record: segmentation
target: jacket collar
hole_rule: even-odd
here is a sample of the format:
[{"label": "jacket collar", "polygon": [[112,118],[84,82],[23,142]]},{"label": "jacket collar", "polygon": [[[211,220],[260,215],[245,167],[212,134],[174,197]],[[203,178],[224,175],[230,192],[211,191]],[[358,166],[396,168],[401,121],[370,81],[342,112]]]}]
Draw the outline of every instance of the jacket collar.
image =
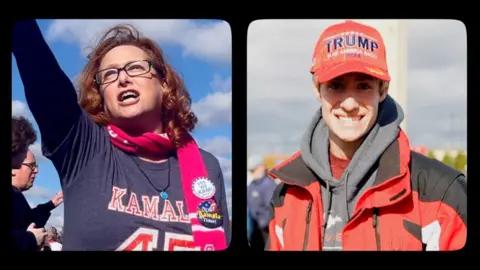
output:
[{"label": "jacket collar", "polygon": [[[373,187],[369,188],[364,194],[371,193],[372,196],[362,196],[357,204],[365,204],[365,207],[381,207],[395,203],[409,195],[411,191],[409,166],[410,158],[410,148],[408,139],[402,130],[397,138],[385,151],[378,162],[378,172]],[[299,151],[286,160],[272,169],[269,174],[273,179],[278,179],[288,185],[293,185],[305,188],[310,191],[312,190],[311,186],[319,185],[318,177],[306,165],[301,156],[301,152]],[[382,192],[372,192],[376,190],[382,190]],[[319,191],[319,187],[313,189]]]}]

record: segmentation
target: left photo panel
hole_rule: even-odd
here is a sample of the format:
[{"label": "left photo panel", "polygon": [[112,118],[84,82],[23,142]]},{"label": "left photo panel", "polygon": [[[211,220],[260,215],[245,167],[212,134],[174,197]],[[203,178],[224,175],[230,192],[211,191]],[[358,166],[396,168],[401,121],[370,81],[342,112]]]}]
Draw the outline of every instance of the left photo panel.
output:
[{"label": "left photo panel", "polygon": [[22,251],[216,251],[226,250],[230,246],[232,215],[232,142],[231,115],[232,37],[229,23],[221,20],[27,20],[15,22],[12,33],[12,249]]}]

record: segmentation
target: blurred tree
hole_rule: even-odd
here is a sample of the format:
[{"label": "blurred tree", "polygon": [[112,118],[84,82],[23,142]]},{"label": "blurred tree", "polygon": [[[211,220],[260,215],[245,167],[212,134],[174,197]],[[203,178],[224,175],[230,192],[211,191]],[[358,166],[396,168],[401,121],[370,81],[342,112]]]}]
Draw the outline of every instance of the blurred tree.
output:
[{"label": "blurred tree", "polygon": [[428,153],[428,149],[423,145],[417,145],[412,147],[412,150],[417,152],[423,155],[427,155]]},{"label": "blurred tree", "polygon": [[271,155],[266,155],[264,156],[265,162],[267,169],[272,169],[276,164],[279,160],[283,160],[287,158],[288,157],[284,155],[274,154],[269,154]]},{"label": "blurred tree", "polygon": [[454,163],[454,167],[458,170],[462,171],[464,170],[467,163],[467,157],[464,151],[461,151],[456,158]]},{"label": "blurred tree", "polygon": [[435,151],[431,150],[427,152],[429,153],[426,155],[430,158],[436,159],[436,155],[435,157],[434,152]]},{"label": "blurred tree", "polygon": [[442,162],[449,166],[453,167],[454,165],[454,160],[448,152],[446,152],[443,158]]}]

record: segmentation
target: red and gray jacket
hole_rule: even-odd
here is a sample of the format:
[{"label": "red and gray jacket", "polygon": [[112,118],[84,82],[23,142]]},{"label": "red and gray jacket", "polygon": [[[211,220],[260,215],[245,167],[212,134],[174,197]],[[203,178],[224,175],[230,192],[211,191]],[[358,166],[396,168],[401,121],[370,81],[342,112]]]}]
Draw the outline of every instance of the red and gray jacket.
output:
[{"label": "red and gray jacket", "polygon": [[[457,250],[463,248],[466,242],[467,203],[466,180],[462,173],[438,161],[411,151],[405,135],[402,131],[396,140],[388,147],[379,160],[377,176],[373,185],[361,194],[350,219],[345,225],[341,234],[342,250]],[[323,209],[320,183],[317,177],[306,165],[299,151],[270,172],[271,177],[281,180],[275,191],[271,201],[272,218],[269,224],[270,234],[266,249],[271,251],[322,250],[322,239]]]}]

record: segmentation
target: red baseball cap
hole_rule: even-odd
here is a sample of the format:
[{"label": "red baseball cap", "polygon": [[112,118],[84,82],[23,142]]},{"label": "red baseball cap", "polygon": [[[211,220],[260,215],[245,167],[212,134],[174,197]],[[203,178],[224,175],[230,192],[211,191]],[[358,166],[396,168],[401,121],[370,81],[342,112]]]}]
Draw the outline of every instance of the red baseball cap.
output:
[{"label": "red baseball cap", "polygon": [[313,60],[310,72],[315,75],[317,82],[322,83],[345,74],[355,72],[367,74],[384,81],[390,82],[386,58],[386,49],[382,38],[379,32],[372,27],[349,20],[328,27],[320,36],[315,46],[313,56]]}]

